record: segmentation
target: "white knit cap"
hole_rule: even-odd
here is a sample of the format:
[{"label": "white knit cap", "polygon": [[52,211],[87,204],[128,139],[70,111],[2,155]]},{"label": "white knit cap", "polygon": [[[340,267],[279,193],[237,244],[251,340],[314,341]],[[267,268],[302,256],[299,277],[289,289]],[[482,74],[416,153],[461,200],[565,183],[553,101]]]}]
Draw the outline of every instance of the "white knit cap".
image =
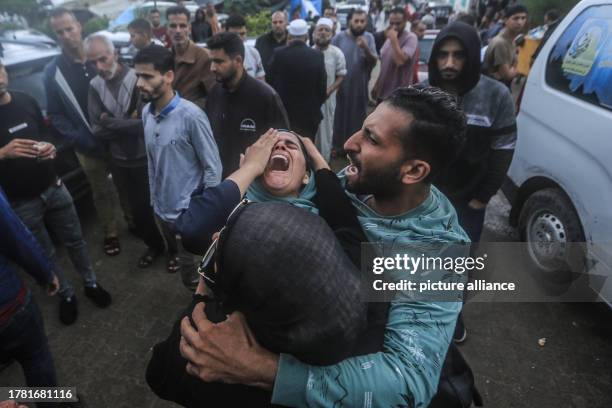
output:
[{"label": "white knit cap", "polygon": [[333,29],[333,25],[334,25],[333,21],[331,19],[324,17],[322,17],[317,21],[316,26],[323,25],[328,27],[331,29]]},{"label": "white knit cap", "polygon": [[296,37],[303,36],[308,34],[308,26],[305,20],[301,19],[292,20],[288,27],[288,33],[293,36]]}]

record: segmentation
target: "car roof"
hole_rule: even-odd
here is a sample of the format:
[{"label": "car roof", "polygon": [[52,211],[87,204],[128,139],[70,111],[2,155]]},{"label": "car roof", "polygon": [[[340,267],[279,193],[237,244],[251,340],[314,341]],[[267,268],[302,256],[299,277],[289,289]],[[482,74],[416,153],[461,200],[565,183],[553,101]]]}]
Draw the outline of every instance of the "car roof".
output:
[{"label": "car roof", "polygon": [[2,47],[2,58],[4,65],[8,67],[14,65],[30,61],[43,59],[55,56],[61,53],[60,48],[41,45],[36,45],[25,43],[2,40],[0,44]]}]

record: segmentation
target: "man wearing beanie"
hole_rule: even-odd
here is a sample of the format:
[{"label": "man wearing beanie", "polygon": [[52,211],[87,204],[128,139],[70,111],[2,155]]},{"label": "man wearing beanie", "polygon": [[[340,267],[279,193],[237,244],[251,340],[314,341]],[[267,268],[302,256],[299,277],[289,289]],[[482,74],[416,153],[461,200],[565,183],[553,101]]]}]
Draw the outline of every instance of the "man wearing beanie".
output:
[{"label": "man wearing beanie", "polygon": [[277,91],[287,111],[291,129],[302,136],[308,137],[314,140],[319,124],[322,118],[321,107],[327,97],[327,87],[324,57],[320,51],[308,47],[306,43],[308,39],[308,26],[305,20],[298,19],[291,22],[288,28],[288,37],[287,46],[275,50],[270,64],[270,68],[267,72],[267,81]]}]

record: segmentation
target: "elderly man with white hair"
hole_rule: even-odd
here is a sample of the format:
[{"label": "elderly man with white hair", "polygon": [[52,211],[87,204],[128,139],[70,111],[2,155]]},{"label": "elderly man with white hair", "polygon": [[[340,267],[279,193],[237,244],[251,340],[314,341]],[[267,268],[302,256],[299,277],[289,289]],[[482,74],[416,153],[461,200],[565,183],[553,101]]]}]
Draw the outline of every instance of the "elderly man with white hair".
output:
[{"label": "elderly man with white hair", "polygon": [[327,98],[322,107],[322,112],[323,118],[321,122],[315,139],[317,147],[325,159],[329,162],[331,155],[334,120],[334,116],[336,105],[336,93],[346,74],[346,61],[343,53],[339,48],[331,44],[331,40],[334,34],[333,28],[335,23],[331,19],[323,17],[317,21],[313,35],[315,44],[314,47],[323,53],[327,78],[327,88],[326,92]]},{"label": "elderly man with white hair", "polygon": [[148,248],[139,259],[138,266],[144,268],[150,265],[156,257],[164,252],[165,246],[162,236],[156,225],[152,209],[150,205],[147,160],[142,121],[139,117],[139,93],[136,87],[137,77],[133,69],[118,62],[118,58],[112,42],[106,36],[94,34],[86,38],[84,44],[87,58],[96,68],[98,75],[91,80],[88,96],[88,114],[94,136],[105,144],[110,154],[110,167],[113,179],[128,211],[132,214],[136,233],[144,241]]}]

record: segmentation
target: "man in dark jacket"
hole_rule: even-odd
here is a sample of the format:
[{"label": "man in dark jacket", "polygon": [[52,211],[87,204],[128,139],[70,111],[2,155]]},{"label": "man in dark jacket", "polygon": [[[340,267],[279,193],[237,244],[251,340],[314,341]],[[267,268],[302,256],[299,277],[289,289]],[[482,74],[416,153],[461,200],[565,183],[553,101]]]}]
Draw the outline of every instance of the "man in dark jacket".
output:
[{"label": "man in dark jacket", "polygon": [[240,37],[234,33],[225,32],[217,34],[209,39],[207,46],[210,50],[212,58],[211,70],[219,83],[213,87],[206,103],[206,109],[219,150],[223,171],[223,180],[239,168],[240,155],[264,133],[270,128],[288,128],[289,124],[283,103],[274,89],[265,83],[247,74],[243,64],[245,52],[245,46]]},{"label": "man in dark jacket", "polygon": [[255,47],[260,53],[265,72],[268,72],[269,67],[274,50],[277,48],[285,46],[287,42],[287,14],[283,11],[277,11],[271,15],[271,22],[272,30],[256,39]]},{"label": "man in dark jacket", "polygon": [[299,19],[291,22],[288,29],[288,45],[275,51],[267,75],[268,82],[273,86],[280,96],[287,111],[292,130],[303,136],[308,137],[314,140],[319,124],[322,118],[321,105],[326,101],[326,75],[324,57],[323,53],[307,46],[306,42],[308,38],[308,26],[304,20]]},{"label": "man in dark jacket", "polygon": [[[468,124],[466,141],[457,158],[434,182],[449,198],[457,211],[460,223],[473,242],[478,242],[482,231],[487,203],[501,186],[511,161],[516,141],[516,125],[513,100],[507,87],[495,80],[480,74],[480,39],[475,28],[461,22],[455,22],[444,28],[435,39],[429,63],[429,83],[457,96],[466,115]],[[457,342],[465,339],[465,329],[460,319],[454,336]]]}]

